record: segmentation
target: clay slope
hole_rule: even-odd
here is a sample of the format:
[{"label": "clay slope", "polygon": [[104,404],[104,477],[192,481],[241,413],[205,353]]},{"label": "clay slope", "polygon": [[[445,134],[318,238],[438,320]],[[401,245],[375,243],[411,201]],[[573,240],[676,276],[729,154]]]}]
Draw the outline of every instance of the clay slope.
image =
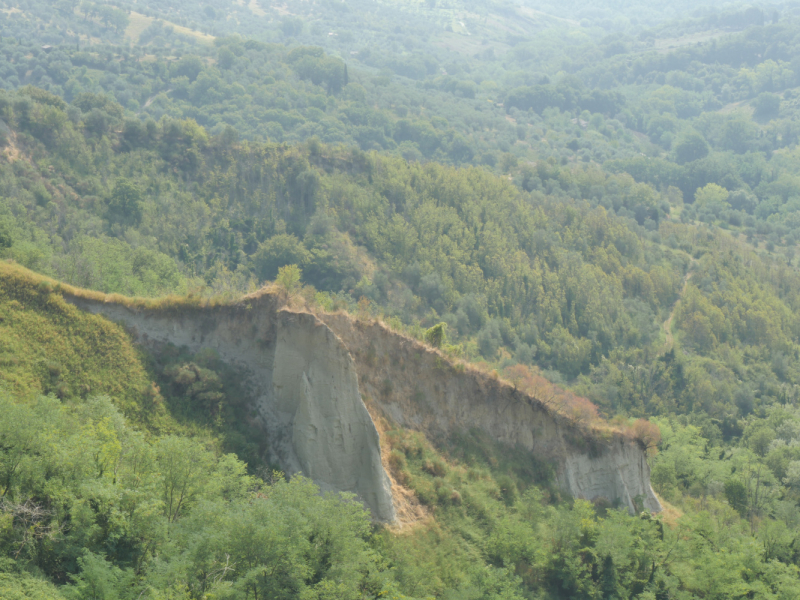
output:
[{"label": "clay slope", "polygon": [[578,427],[511,386],[475,369],[452,362],[439,353],[376,322],[362,322],[344,314],[316,314],[284,308],[279,294],[263,291],[232,304],[209,306],[133,302],[62,290],[64,298],[81,308],[125,324],[137,341],[150,348],[169,343],[198,351],[208,347],[241,372],[252,390],[274,460],[289,473],[303,472],[325,489],[354,492],[370,509],[377,520],[388,522],[395,517],[389,480],[382,466],[378,433],[361,396],[367,397],[371,409],[398,426],[423,431],[433,439],[442,439],[460,429],[479,428],[501,442],[523,449],[555,464],[559,486],[578,498],[620,500],[634,512],[638,506],[655,512],[662,509],[651,488],[644,450],[633,440],[611,432],[594,432]]}]

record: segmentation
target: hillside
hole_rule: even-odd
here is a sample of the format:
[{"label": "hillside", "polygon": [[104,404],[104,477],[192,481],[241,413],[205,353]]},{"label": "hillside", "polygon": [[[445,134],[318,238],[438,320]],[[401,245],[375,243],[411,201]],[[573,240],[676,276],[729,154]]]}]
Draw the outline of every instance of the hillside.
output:
[{"label": "hillside", "polygon": [[[162,425],[156,428],[135,410],[125,417],[123,397],[147,380],[169,338],[189,343],[183,352],[212,347],[241,376],[243,364],[232,356],[251,357],[236,330],[255,331],[247,320],[280,317],[281,292],[244,298],[237,306],[178,298],[157,302],[114,298],[54,284],[7,264],[2,266],[3,304],[18,306],[13,318],[4,320],[5,340],[28,330],[30,317],[58,315],[59,336],[74,347],[82,347],[88,365],[93,355],[131,352],[131,334],[156,354],[127,367],[141,376],[130,384],[116,378],[111,397],[77,394],[61,386],[61,402],[52,396],[15,404],[5,395],[6,409],[19,416],[3,432],[5,460],[21,453],[37,458],[20,463],[21,470],[5,471],[7,508],[50,505],[52,490],[59,489],[59,515],[42,510],[33,532],[46,546],[29,544],[15,517],[7,523],[5,543],[20,550],[8,565],[12,573],[32,567],[43,569],[55,583],[74,581],[60,593],[21,574],[6,576],[7,589],[39,588],[50,594],[74,594],[98,585],[117,598],[162,590],[169,580],[197,589],[225,585],[245,595],[263,587],[235,574],[206,583],[193,569],[218,564],[217,547],[231,563],[269,564],[270,557],[236,545],[236,528],[261,514],[287,519],[287,535],[272,542],[276,551],[296,552],[297,567],[316,568],[322,583],[353,567],[354,552],[378,551],[380,561],[361,553],[359,586],[419,596],[472,589],[502,597],[523,597],[531,590],[563,589],[565,583],[579,593],[612,576],[629,589],[700,585],[684,573],[710,557],[697,551],[692,521],[675,531],[654,520],[625,517],[597,498],[594,504],[560,500],[558,448],[533,447],[528,459],[519,454],[524,439],[508,437],[512,429],[525,433],[525,403],[495,416],[506,436],[486,427],[485,401],[520,403],[514,388],[450,363],[448,359],[373,322],[358,323],[345,315],[320,313],[354,350],[360,383],[382,433],[381,458],[392,479],[393,493],[403,529],[364,529],[369,513],[358,505],[343,505],[332,496],[312,496],[314,488],[296,476],[289,485],[273,478],[263,481],[245,475],[247,465],[219,452],[230,423],[202,424],[207,405],[198,389],[186,393],[196,427],[193,433],[178,423],[187,416],[177,398],[151,399],[162,407]],[[324,342],[303,347],[303,314],[289,311],[287,325],[278,325],[277,342],[294,344],[294,350],[277,348],[275,357],[313,352],[304,368],[314,381],[323,376],[319,360],[331,365]],[[567,436],[578,452],[591,452],[582,476],[597,476],[600,487],[609,483],[598,465],[608,453],[602,433],[591,450],[585,447],[589,429],[579,437]],[[460,406],[455,421],[442,417],[453,393],[464,402],[463,391],[443,391],[465,377],[483,379],[472,407]],[[300,518],[309,534],[319,527],[332,545],[326,567],[319,567],[291,520]],[[65,525],[82,506],[93,507],[80,518],[106,523],[115,505],[118,496],[122,512],[90,539],[79,537],[84,529]],[[419,383],[407,399],[404,386],[370,396],[378,378],[395,368]],[[94,460],[67,476],[53,457],[70,462],[77,447],[96,445]],[[17,361],[17,373],[36,371],[38,355],[51,350],[46,336]],[[763,564],[759,579],[785,592],[791,572]],[[128,332],[75,308],[76,304],[127,322]],[[290,573],[270,583],[272,593],[287,593],[295,584]],[[197,555],[193,545],[213,532],[212,554]],[[406,347],[394,353],[394,368],[380,358],[387,343]],[[570,566],[570,559],[588,551],[608,554]],[[214,518],[204,526],[210,512],[238,516],[229,524]],[[54,435],[59,444],[40,454],[44,437]],[[173,485],[184,486],[185,499],[174,505]],[[336,597],[363,597],[339,584]],[[221,403],[232,402],[231,390],[218,387]],[[418,429],[429,410],[433,420],[418,433],[397,425]],[[181,452],[191,452],[193,467],[180,463]],[[182,551],[170,550],[170,540],[190,545]],[[77,563],[69,545],[84,545]],[[195,321],[204,337],[190,342]],[[156,470],[142,471],[146,455]],[[339,519],[340,527],[332,532],[328,518]],[[20,429],[19,423],[38,423],[37,429]],[[542,547],[560,548],[556,554],[541,553]],[[485,416],[470,426],[473,411]],[[676,543],[686,550],[671,558]],[[95,345],[104,330],[107,343]],[[319,585],[308,589],[323,598]],[[256,527],[249,535],[267,535]],[[413,376],[414,362],[423,370]],[[323,520],[306,521],[313,513]],[[653,559],[662,566],[650,570]]]},{"label": "hillside", "polygon": [[[641,427],[632,418],[656,416],[665,438],[651,463],[654,489],[692,515],[703,509],[744,524],[741,540],[768,540],[778,554],[759,554],[761,560],[793,565],[794,431],[794,380],[796,272],[777,255],[759,253],[735,234],[660,217],[658,237],[622,214],[626,202],[633,208],[658,197],[652,188],[620,175],[589,168],[550,166],[567,188],[596,190],[600,181],[620,203],[620,215],[590,202],[523,190],[483,169],[422,164],[315,143],[292,147],[212,136],[191,121],[163,120],[131,146],[125,129],[106,128],[99,134],[70,119],[66,102],[30,87],[8,97],[4,114],[10,126],[3,171],[3,255],[68,283],[130,294],[189,293],[193,303],[230,301],[296,263],[293,282],[304,302],[330,312],[347,307],[353,314],[381,316],[396,329],[420,339],[439,326],[438,343],[447,356],[476,360],[503,373],[514,386],[545,398],[572,418],[591,423],[599,412],[616,420],[615,428]],[[196,355],[179,348],[146,362],[180,433],[197,435],[222,451],[234,452],[261,474],[269,472],[265,440],[253,436],[252,394],[217,356]],[[517,490],[548,482],[547,498],[560,498],[553,460],[523,465],[494,448],[498,430],[430,447],[428,441],[377,419],[377,426],[404,448],[429,448],[395,452],[387,473],[408,483],[406,512],[415,523],[463,487],[437,474],[480,463],[503,465]],[[456,570],[462,579],[447,578],[451,564],[430,580],[437,594],[475,583],[470,567],[485,542],[469,542]],[[453,542],[469,535],[471,517],[459,508],[449,525],[436,518],[422,529],[446,527]],[[364,383],[371,397],[389,396],[405,377],[401,374]],[[598,585],[591,562],[570,576],[578,587]],[[411,568],[446,546],[424,542],[406,567]],[[662,325],[673,314],[674,350],[663,353]],[[575,391],[553,396],[551,381],[569,383]],[[672,586],[703,589],[673,573]],[[531,556],[502,563],[516,571]],[[538,574],[525,589],[545,589]],[[691,564],[704,554],[687,550]],[[400,538],[379,538],[394,548]],[[436,441],[442,435],[433,429],[424,431]]]},{"label": "hillside", "polygon": [[0,0],[0,597],[82,599],[211,598],[481,598],[661,600],[800,597],[800,320],[798,132],[800,6],[795,2],[686,4],[423,1],[97,0]]}]

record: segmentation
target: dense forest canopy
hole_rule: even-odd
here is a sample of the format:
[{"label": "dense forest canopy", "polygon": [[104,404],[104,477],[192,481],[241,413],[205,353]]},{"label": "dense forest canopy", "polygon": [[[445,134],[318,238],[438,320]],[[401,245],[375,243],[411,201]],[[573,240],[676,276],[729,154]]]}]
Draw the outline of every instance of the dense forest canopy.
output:
[{"label": "dense forest canopy", "polygon": [[[0,0],[0,508],[0,596],[15,598],[658,598],[797,598],[800,569],[800,281],[797,247],[800,237],[800,5],[790,2],[741,3],[382,1],[152,1]],[[277,279],[309,306],[375,317],[456,357],[481,364],[529,392],[554,383],[571,390],[579,417],[610,419],[614,428],[647,428],[653,486],[666,505],[663,516],[627,516],[611,500],[592,503],[563,498],[547,465],[533,462],[474,433],[435,444],[403,429],[386,433],[391,471],[429,515],[407,533],[374,526],[353,498],[320,494],[310,481],[273,474],[237,375],[212,354],[191,355],[175,347],[156,357],[136,349],[118,327],[78,312],[18,265],[74,286],[133,296],[231,299]]]}]

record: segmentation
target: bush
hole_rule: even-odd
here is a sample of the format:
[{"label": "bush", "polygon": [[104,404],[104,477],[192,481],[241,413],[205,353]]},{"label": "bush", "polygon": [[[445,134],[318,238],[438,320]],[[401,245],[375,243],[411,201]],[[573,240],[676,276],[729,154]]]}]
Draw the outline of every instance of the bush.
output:
[{"label": "bush", "polygon": [[435,477],[444,477],[447,471],[445,465],[442,461],[438,460],[426,460],[423,465],[423,470],[429,474]]},{"label": "bush", "polygon": [[661,433],[659,428],[656,424],[644,419],[638,419],[631,428],[631,432],[634,437],[640,444],[644,448],[649,450],[657,447],[661,440]]},{"label": "bush", "polygon": [[276,280],[275,280],[277,284],[285,289],[290,294],[296,291],[299,286],[302,275],[302,270],[296,265],[292,264],[280,268]]},{"label": "bush", "polygon": [[442,322],[426,330],[424,337],[424,341],[435,348],[441,348],[447,341],[446,335],[447,323]]},{"label": "bush", "polygon": [[296,236],[289,234],[279,234],[272,237],[260,245],[253,258],[255,272],[261,281],[274,279],[281,268],[287,265],[305,265],[311,258],[310,253]]}]

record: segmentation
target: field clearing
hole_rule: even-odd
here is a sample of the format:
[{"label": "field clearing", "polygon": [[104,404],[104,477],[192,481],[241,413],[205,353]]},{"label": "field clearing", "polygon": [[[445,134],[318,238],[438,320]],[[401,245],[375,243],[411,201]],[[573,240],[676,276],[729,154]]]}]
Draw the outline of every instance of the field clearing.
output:
[{"label": "field clearing", "polygon": [[720,108],[717,112],[723,114],[741,113],[748,118],[752,117],[755,109],[750,105],[748,101],[738,101],[740,102],[731,103]]},{"label": "field clearing", "polygon": [[259,16],[266,16],[267,12],[260,7],[258,0],[250,0],[249,5],[248,3],[248,8],[254,15]]},{"label": "field clearing", "polygon": [[700,45],[721,37],[727,32],[720,30],[711,30],[674,38],[657,39],[655,42],[655,48],[658,53],[665,54],[676,49],[689,46]]},{"label": "field clearing", "polygon": [[499,45],[491,43],[487,45],[483,45],[481,39],[476,36],[469,36],[465,34],[453,33],[448,32],[436,37],[439,38],[434,42],[437,46],[469,56],[472,56],[478,53],[494,47],[501,49]]},{"label": "field clearing", "polygon": [[[138,42],[141,35],[156,19],[133,11],[131,11],[129,24],[124,33],[124,37],[129,39],[135,43]],[[168,21],[163,21],[165,25],[172,27],[176,33],[194,38],[205,43],[213,43],[215,37],[211,35],[196,31],[189,28],[172,23]]]},{"label": "field clearing", "polygon": [[542,21],[557,22],[565,24],[571,27],[581,27],[580,22],[574,20],[556,16],[548,13],[531,8],[531,7],[522,6],[517,8],[520,18],[525,18],[535,23]]}]

